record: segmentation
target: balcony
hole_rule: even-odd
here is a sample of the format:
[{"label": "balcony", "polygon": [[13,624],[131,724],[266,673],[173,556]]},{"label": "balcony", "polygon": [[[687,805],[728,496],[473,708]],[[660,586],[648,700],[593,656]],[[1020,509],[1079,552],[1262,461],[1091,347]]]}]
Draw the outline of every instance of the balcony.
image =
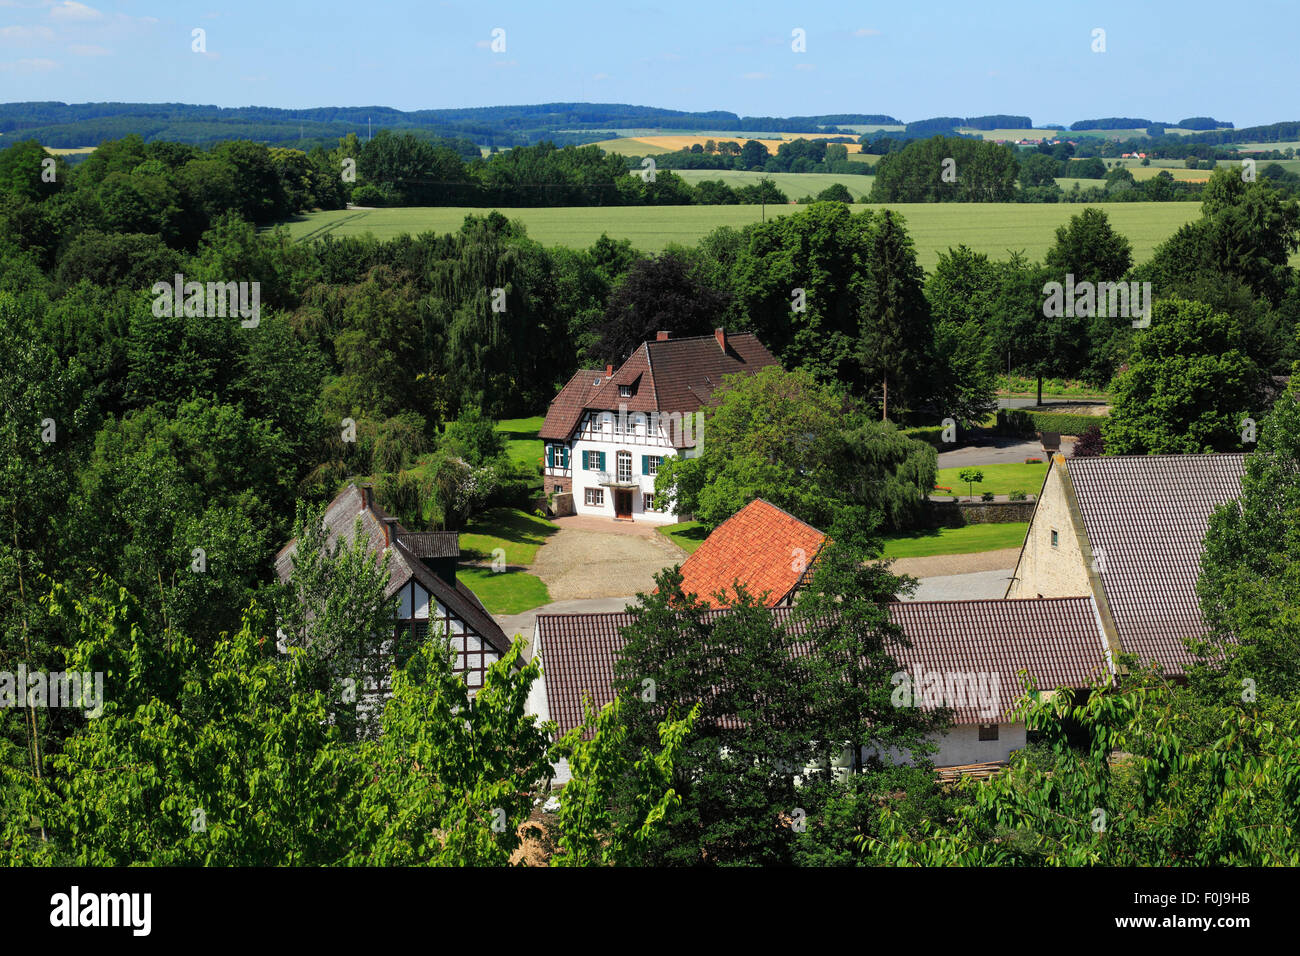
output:
[{"label": "balcony", "polygon": [[624,488],[633,489],[641,487],[635,475],[624,481],[618,481],[614,473],[607,471],[600,471],[596,473],[597,477],[597,483],[602,486],[613,488]]}]

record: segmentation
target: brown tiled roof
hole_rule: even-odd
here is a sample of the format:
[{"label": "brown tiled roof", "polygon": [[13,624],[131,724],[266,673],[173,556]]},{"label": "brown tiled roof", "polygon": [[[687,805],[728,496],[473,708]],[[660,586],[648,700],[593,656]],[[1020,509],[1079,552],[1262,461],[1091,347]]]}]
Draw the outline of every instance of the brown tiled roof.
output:
[{"label": "brown tiled roof", "polygon": [[[753,373],[766,366],[780,364],[752,332],[726,334],[727,346],[725,352],[714,335],[644,342],[609,378],[599,371],[578,372],[551,403],[540,433],[543,440],[569,440],[584,410],[617,412],[622,404],[631,412],[687,413],[696,411],[709,402],[724,375],[746,372]],[[620,385],[632,386],[632,396],[619,396]]]},{"label": "brown tiled roof", "polygon": [[[914,602],[900,602],[890,605],[891,618],[912,644],[911,648],[894,647],[893,655],[910,670],[962,673],[979,672],[997,673],[1002,715],[1008,714],[1024,690],[1019,672],[1024,669],[1040,690],[1089,687],[1095,679],[1108,680],[1112,670],[1092,599],[1086,597]],[[990,722],[974,705],[955,707],[955,724]]]},{"label": "brown tiled roof", "polygon": [[[998,675],[998,710],[1005,722],[1023,688],[1020,671],[1026,671],[1040,690],[1089,687],[1095,680],[1108,681],[1112,670],[1091,597],[1069,597],[940,602],[897,602],[889,604],[891,619],[902,628],[911,648],[890,641],[890,652],[903,668],[924,682],[924,672]],[[632,614],[617,612],[600,614],[539,614],[536,619],[549,714],[563,734],[581,724],[584,694],[598,708],[614,699],[614,661],[624,644],[621,630],[632,622]],[[976,702],[953,708],[955,724],[988,723],[991,719]],[[789,624],[794,609],[777,607],[772,613],[779,624]],[[706,620],[729,612],[716,610],[706,613]]]},{"label": "brown tiled roof", "polygon": [[603,370],[581,370],[575,374],[551,402],[539,434],[542,440],[568,441],[582,416],[588,397],[597,390],[606,377]]},{"label": "brown tiled roof", "polygon": [[1218,505],[1240,496],[1244,465],[1243,454],[1103,456],[1069,459],[1066,465],[1116,633],[1124,651],[1160,665],[1169,673],[1181,673],[1192,660],[1181,638],[1203,636],[1205,629],[1195,591],[1209,516]]},{"label": "brown tiled roof", "polygon": [[737,580],[756,598],[766,592],[768,607],[779,603],[800,583],[826,539],[822,532],[762,499],[755,499],[718,526],[681,566],[683,594],[696,594],[702,603],[713,604],[717,593],[724,592],[729,600],[734,595],[734,585]]},{"label": "brown tiled roof", "polygon": [[[460,581],[453,587],[427,567],[405,542],[412,535],[395,521],[391,524],[396,538],[386,550],[387,567],[390,575],[386,594],[391,595],[413,578],[502,655],[509,650],[510,642],[500,627],[473,593]],[[386,535],[385,519],[390,517],[376,504],[366,505],[365,491],[350,483],[326,508],[324,520],[328,530],[327,542],[330,547],[341,537],[346,543],[352,540],[356,519],[360,516],[363,531],[368,537],[368,549],[371,554],[385,553]],[[277,576],[283,583],[289,579],[298,540],[292,539],[276,556],[275,565]]]}]

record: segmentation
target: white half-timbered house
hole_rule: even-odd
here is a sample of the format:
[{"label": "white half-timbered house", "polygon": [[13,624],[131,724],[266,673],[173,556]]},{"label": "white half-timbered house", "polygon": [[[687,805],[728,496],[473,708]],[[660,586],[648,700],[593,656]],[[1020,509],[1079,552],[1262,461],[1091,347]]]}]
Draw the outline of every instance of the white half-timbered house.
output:
[{"label": "white half-timbered house", "polygon": [[725,375],[756,372],[778,362],[752,333],[729,334],[719,328],[712,335],[673,339],[667,331],[644,343],[617,369],[578,371],[552,401],[540,433],[545,444],[544,477],[546,493],[558,496],[572,495],[573,513],[628,520],[670,524],[679,520],[677,513],[654,509],[653,494],[657,470],[666,457],[699,455],[703,447],[702,410]]}]

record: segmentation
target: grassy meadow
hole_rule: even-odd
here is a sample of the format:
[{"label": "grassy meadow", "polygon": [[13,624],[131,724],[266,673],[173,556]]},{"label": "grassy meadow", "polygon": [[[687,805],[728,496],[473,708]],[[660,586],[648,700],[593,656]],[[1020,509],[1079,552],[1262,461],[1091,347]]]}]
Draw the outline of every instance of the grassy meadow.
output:
[{"label": "grassy meadow", "polygon": [[974,466],[983,473],[983,480],[968,488],[967,483],[961,480],[959,476],[964,467],[943,468],[937,471],[935,485],[950,489],[953,494],[965,499],[972,490],[977,500],[982,493],[991,492],[996,495],[1006,495],[1013,491],[1022,491],[1031,496],[1036,496],[1041,489],[1047,468],[1046,461],[1039,463],[1008,463]]},{"label": "grassy meadow", "polygon": [[[530,237],[546,245],[561,245],[586,249],[604,233],[614,238],[627,238],[642,252],[659,252],[672,243],[691,245],[718,226],[740,227],[759,220],[763,213],[760,206],[735,206],[586,207],[500,209],[503,214],[523,222]],[[888,205],[904,216],[922,267],[932,269],[940,253],[961,243],[995,258],[1006,258],[1009,250],[1022,250],[1030,259],[1041,259],[1053,243],[1056,229],[1085,208],[1084,204],[917,203]],[[301,241],[331,233],[339,237],[371,234],[381,239],[430,231],[445,233],[458,229],[467,215],[485,215],[489,209],[456,207],[409,207],[405,208],[329,210],[301,216],[288,223],[290,236]],[[1132,242],[1135,261],[1146,261],[1159,243],[1200,214],[1200,203],[1098,203],[1114,227]],[[766,207],[766,216],[782,215],[802,207],[792,204]],[[854,205],[855,212],[882,206]]]},{"label": "grassy meadow", "polygon": [[1010,522],[1006,523],[968,525],[956,528],[940,528],[887,537],[883,542],[883,558],[892,559],[975,553],[1019,547],[1023,544],[1029,522]]}]

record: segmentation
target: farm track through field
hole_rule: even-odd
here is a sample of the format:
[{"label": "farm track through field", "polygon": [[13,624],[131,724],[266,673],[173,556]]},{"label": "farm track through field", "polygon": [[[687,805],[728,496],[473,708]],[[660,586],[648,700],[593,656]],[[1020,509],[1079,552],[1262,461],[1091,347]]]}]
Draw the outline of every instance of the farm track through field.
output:
[{"label": "farm track through field", "polygon": [[351,215],[335,219],[323,221],[315,230],[294,237],[296,242],[303,242],[318,238],[346,223],[366,216],[370,210],[354,211]]}]

